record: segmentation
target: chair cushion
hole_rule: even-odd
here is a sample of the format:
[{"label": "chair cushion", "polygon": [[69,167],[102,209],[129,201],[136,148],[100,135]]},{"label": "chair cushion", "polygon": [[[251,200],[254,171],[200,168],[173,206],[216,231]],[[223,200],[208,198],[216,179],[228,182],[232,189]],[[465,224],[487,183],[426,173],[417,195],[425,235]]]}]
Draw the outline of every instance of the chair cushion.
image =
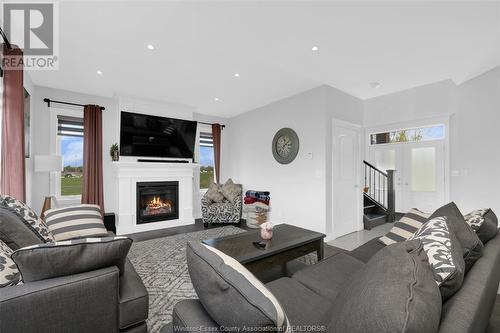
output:
[{"label": "chair cushion", "polygon": [[132,243],[132,239],[125,237],[106,237],[104,238],[89,238],[51,243],[46,243],[27,247],[16,250],[11,257],[18,267],[21,273],[24,282],[36,281],[56,277],[81,273],[101,268],[112,266],[117,266],[122,276],[126,257]]},{"label": "chair cushion", "polygon": [[119,328],[124,329],[142,322],[146,320],[148,316],[149,302],[148,293],[138,274],[135,270],[131,262],[127,259],[124,266],[124,272],[120,278],[119,285]]},{"label": "chair cushion", "polygon": [[288,329],[288,319],[280,304],[272,293],[240,263],[216,249],[196,242],[188,242],[187,249],[187,260],[189,273],[195,290],[205,309],[219,325],[227,327],[245,327],[254,329],[269,328],[275,330]]},{"label": "chair cushion", "polygon": [[37,237],[44,242],[51,242],[56,241],[52,235],[45,224],[31,208],[24,203],[10,196],[6,195],[0,195],[0,205],[13,209],[21,218],[23,223],[34,232]]},{"label": "chair cushion", "polygon": [[56,241],[61,241],[78,238],[89,237],[102,237],[107,236],[107,231],[104,225],[102,216],[100,206],[91,204],[83,204],[74,206],[51,209],[45,212],[45,222]]},{"label": "chair cushion", "polygon": [[21,276],[17,267],[14,262],[11,258],[12,250],[4,242],[0,240],[0,288],[4,287],[17,285],[21,280]]},{"label": "chair cushion", "polygon": [[222,194],[220,185],[217,184],[212,182],[209,186],[204,196],[210,200],[217,203],[223,201],[224,199],[224,195]]},{"label": "chair cushion", "polygon": [[276,297],[285,310],[291,326],[294,327],[302,327],[310,325],[318,328],[317,332],[330,332],[326,326],[330,319],[333,303],[328,299],[317,294],[294,279],[288,278],[280,278],[265,285]]},{"label": "chair cushion", "polygon": [[222,186],[221,191],[224,197],[232,203],[236,202],[237,198],[241,196],[242,194],[242,186],[233,182],[232,179],[228,179],[224,185]]},{"label": "chair cushion", "polygon": [[373,256],[367,264],[351,277],[350,283],[346,285],[336,298],[331,313],[331,321],[329,325],[329,332],[347,332],[351,333],[380,332],[437,332],[439,327],[442,303],[438,286],[435,282],[421,240],[413,240],[389,245]]},{"label": "chair cushion", "polygon": [[409,212],[404,215],[399,221],[395,222],[389,233],[379,239],[380,242],[385,245],[389,245],[395,243],[404,241],[408,239],[415,234],[420,227],[426,222],[430,215],[431,214],[424,213],[415,208],[411,208]]},{"label": "chair cushion", "polygon": [[437,217],[425,223],[422,227],[411,239],[420,239],[422,243],[432,269],[435,280],[440,289],[443,301],[451,297],[462,285],[465,272],[465,265],[461,246],[454,233],[449,226],[452,222],[447,221],[453,217]]},{"label": "chair cushion", "polygon": [[366,243],[353,250],[349,253],[349,255],[365,263],[369,261],[369,259],[379,251],[385,247],[385,245],[380,242],[379,241],[378,237],[372,239]]},{"label": "chair cushion", "polygon": [[498,230],[498,221],[497,217],[493,211],[489,207],[488,208],[475,210],[465,215],[464,218],[467,223],[476,233],[483,244],[485,244],[497,234]]},{"label": "chair cushion", "polygon": [[23,218],[16,212],[12,209],[4,206],[0,206],[0,239],[9,247],[14,250],[24,247],[43,243],[43,242],[34,230],[29,228],[23,221]]},{"label": "chair cushion", "polygon": [[327,298],[333,301],[342,288],[358,270],[362,268],[365,264],[359,260],[349,255],[343,253],[339,253],[315,264],[306,267],[293,274],[292,278],[318,294]]},{"label": "chair cushion", "polygon": [[466,273],[470,269],[475,262],[481,257],[484,246],[476,234],[465,221],[463,216],[454,202],[452,202],[439,208],[430,216],[429,220],[439,216],[450,217],[456,217],[448,220],[449,227],[455,234],[463,249]]}]

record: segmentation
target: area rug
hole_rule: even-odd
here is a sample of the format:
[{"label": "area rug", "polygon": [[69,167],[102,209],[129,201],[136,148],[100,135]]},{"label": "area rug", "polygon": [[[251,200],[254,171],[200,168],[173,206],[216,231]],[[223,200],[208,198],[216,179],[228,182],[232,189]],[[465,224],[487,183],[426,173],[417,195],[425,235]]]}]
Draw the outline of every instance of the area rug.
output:
[{"label": "area rug", "polygon": [[191,240],[197,241],[245,232],[245,230],[232,226],[224,226],[200,231],[144,241],[134,242],[129,253],[129,258],[140,276],[149,293],[149,316],[147,321],[148,331],[154,333],[159,332],[162,326],[171,321],[173,307],[180,300],[192,298],[198,298],[192,286],[187,267],[185,251],[187,242]]}]

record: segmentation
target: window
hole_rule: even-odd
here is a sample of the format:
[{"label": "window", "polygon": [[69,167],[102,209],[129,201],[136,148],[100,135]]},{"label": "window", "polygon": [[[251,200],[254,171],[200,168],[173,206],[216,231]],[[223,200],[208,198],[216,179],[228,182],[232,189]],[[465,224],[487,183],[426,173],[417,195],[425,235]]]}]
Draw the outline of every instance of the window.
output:
[{"label": "window", "polygon": [[60,187],[60,191],[59,192],[61,196],[78,196],[82,194],[83,168],[83,118],[61,115],[57,115],[57,137],[59,153],[62,157],[63,165],[63,171],[61,172]]},{"label": "window", "polygon": [[214,153],[213,140],[212,133],[204,132],[200,132],[200,139],[199,143],[200,147],[199,155],[200,173],[200,189],[207,189],[210,183],[214,182]]},{"label": "window", "polygon": [[422,127],[420,128],[402,129],[388,132],[376,133],[370,135],[370,141],[371,145],[380,144],[387,144],[409,142],[418,142],[425,141],[440,140],[445,138],[445,125],[432,125],[434,126]]}]

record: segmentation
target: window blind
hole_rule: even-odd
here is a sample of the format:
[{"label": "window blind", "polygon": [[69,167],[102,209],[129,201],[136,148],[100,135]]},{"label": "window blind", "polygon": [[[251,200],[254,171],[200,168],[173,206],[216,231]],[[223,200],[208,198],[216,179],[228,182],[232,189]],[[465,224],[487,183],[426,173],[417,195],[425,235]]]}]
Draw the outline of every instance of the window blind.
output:
[{"label": "window blind", "polygon": [[68,116],[58,115],[58,135],[70,136],[83,137],[84,132],[83,118],[74,117]]},{"label": "window blind", "polygon": [[213,138],[211,133],[200,132],[200,146],[203,147],[213,147]]}]

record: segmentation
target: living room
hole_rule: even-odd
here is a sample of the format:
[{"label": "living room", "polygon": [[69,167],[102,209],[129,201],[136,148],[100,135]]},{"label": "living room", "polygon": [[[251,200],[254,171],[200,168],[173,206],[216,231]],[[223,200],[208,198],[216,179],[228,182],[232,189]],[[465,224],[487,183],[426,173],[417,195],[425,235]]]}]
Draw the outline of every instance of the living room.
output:
[{"label": "living room", "polygon": [[[0,240],[0,332],[166,332],[245,329],[345,332],[417,331],[422,332],[500,332],[499,262],[500,258],[497,214],[500,210],[497,137],[500,116],[500,2],[447,2],[237,1],[105,1],[3,2],[1,6],[2,70]],[[394,307],[384,304],[390,292]],[[28,306],[38,310],[19,315]],[[414,298],[404,296],[409,287]]]}]

